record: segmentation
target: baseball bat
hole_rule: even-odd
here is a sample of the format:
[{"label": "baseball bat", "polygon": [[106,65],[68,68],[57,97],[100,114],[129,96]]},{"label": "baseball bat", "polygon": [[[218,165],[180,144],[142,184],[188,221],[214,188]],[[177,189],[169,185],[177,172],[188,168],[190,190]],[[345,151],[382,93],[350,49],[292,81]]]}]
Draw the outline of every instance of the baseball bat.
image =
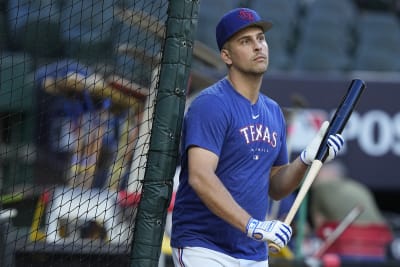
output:
[{"label": "baseball bat", "polygon": [[122,178],[128,169],[131,161],[139,130],[137,125],[141,118],[142,113],[138,114],[128,114],[121,126],[121,130],[115,159],[113,163],[110,167],[109,183],[108,187],[112,190],[118,190],[121,182]]},{"label": "baseball bat", "polygon": [[59,78],[47,77],[43,82],[43,87],[47,92],[55,94],[62,92],[71,93],[73,92],[80,93],[86,89],[89,91],[92,96],[103,99],[107,98],[111,99],[112,103],[119,106],[123,109],[132,107],[138,110],[140,110],[146,97],[138,90],[126,90],[122,91],[119,87],[116,89],[116,83],[112,81],[110,82],[105,81],[102,76],[98,74],[94,74],[87,76],[74,72],[70,72],[64,77]]},{"label": "baseball bat", "polygon": [[97,166],[101,148],[103,143],[104,127],[101,123],[101,112],[96,111],[92,111],[88,116],[81,116],[79,120],[77,132],[77,146],[73,154],[70,170],[69,181],[69,185],[73,187],[77,186],[88,187],[92,186]]},{"label": "baseball bat", "polygon": [[341,221],[337,226],[333,232],[329,235],[313,257],[318,258],[320,258],[326,251],[343,233],[361,214],[364,210],[364,207],[361,205],[357,205],[353,207]]},{"label": "baseball bat", "polygon": [[[347,91],[330,122],[329,126],[322,140],[315,158],[312,163],[305,177],[295,200],[284,221],[285,223],[290,225],[309,189],[315,179],[328,155],[328,149],[327,140],[330,135],[342,132],[361,95],[365,88],[365,82],[359,79],[353,79]],[[272,252],[279,252],[280,248],[275,243],[270,242],[268,246]]]}]

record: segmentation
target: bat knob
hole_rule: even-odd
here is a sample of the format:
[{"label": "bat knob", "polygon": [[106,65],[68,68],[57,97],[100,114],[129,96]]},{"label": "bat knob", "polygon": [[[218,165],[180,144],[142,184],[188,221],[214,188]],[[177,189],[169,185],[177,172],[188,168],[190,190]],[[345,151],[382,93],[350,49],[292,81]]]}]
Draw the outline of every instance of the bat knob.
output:
[{"label": "bat knob", "polygon": [[271,242],[269,244],[268,242],[268,247],[270,252],[274,254],[275,254],[279,253],[280,249],[280,247],[275,244]]}]

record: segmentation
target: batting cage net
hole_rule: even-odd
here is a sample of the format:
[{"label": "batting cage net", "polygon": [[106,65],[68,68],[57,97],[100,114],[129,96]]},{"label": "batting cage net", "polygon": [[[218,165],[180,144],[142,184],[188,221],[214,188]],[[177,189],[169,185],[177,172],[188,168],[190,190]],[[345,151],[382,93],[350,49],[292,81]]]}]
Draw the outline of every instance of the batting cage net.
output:
[{"label": "batting cage net", "polygon": [[162,249],[168,251],[168,245],[163,246],[165,221],[171,197],[172,179],[176,167],[181,118],[183,110],[191,56],[191,33],[194,29],[196,1],[164,0],[0,0],[0,15],[0,130],[1,183],[0,230],[0,266],[156,266]]}]

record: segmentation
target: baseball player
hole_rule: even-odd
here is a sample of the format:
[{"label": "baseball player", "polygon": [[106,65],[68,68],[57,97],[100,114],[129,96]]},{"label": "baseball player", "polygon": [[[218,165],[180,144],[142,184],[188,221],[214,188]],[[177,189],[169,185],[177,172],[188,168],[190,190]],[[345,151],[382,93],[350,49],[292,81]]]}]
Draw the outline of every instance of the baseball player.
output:
[{"label": "baseball player", "polygon": [[[289,164],[286,142],[286,125],[281,108],[274,100],[260,93],[263,76],[268,66],[269,53],[265,33],[273,25],[269,22],[262,20],[256,11],[246,8],[237,8],[225,14],[216,27],[216,36],[221,58],[227,66],[227,76],[204,90],[199,95],[191,104],[185,116],[182,135],[182,157],[180,177],[173,213],[171,245],[173,249],[173,258],[175,266],[195,267],[250,266],[268,266],[268,242],[273,242],[283,248],[290,240],[292,233],[291,226],[277,220],[265,221],[269,198],[280,199],[294,191],[300,183],[309,165],[314,159],[329,122],[324,122],[316,136],[297,158]],[[329,153],[325,162],[333,159],[343,146],[344,141],[341,134],[328,137]]]}]

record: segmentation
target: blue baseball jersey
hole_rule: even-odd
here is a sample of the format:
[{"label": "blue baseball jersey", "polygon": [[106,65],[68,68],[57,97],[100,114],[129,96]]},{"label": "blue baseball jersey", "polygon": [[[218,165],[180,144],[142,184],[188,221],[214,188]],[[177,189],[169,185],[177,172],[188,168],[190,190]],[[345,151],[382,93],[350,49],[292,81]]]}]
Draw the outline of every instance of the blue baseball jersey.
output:
[{"label": "blue baseball jersey", "polygon": [[181,148],[182,154],[181,170],[173,213],[173,220],[171,242],[171,246],[176,248],[190,246],[204,247],[224,253],[236,258],[255,260],[265,260],[267,256],[267,243],[256,241],[248,237],[242,232],[215,215],[206,207],[188,183],[188,173],[187,150],[192,146],[197,146],[208,150],[216,154],[219,158],[216,174],[231,194],[237,203],[242,207],[253,217],[259,220],[264,220],[268,209],[268,198],[269,178],[271,167],[287,164],[288,160],[286,141],[286,127],[283,112],[275,101],[264,95],[260,94],[257,102],[253,104],[234,89],[228,80],[224,78],[200,93],[192,103],[187,112],[183,123],[182,140]]}]

